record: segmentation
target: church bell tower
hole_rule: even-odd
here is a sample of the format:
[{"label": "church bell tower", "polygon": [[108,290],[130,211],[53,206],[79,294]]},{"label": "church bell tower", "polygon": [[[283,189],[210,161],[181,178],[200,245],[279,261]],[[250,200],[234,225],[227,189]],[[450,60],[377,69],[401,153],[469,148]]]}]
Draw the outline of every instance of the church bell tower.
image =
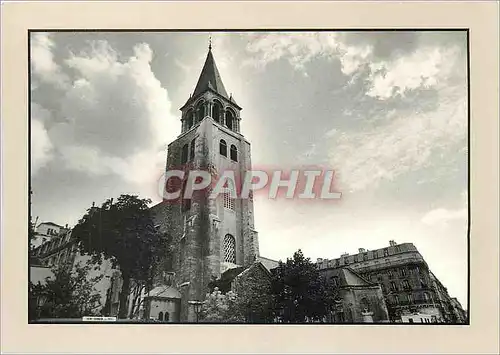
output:
[{"label": "church bell tower", "polygon": [[209,282],[231,268],[251,265],[259,254],[258,245],[258,235],[254,228],[252,192],[247,199],[230,193],[230,189],[225,190],[214,199],[205,191],[195,191],[191,199],[184,199],[183,195],[189,171],[194,170],[209,171],[213,177],[218,177],[225,171],[234,171],[236,184],[240,184],[245,173],[251,169],[250,144],[240,132],[241,108],[226,91],[214,59],[210,44],[206,59],[197,83],[187,102],[181,108],[181,133],[168,147],[166,170],[184,170],[185,176],[177,185],[181,192],[181,198],[176,202],[163,202],[167,205],[164,219],[168,232],[172,234],[173,242],[173,255],[172,265],[177,286],[182,296],[181,300],[180,321],[197,321],[193,302],[204,301]]}]

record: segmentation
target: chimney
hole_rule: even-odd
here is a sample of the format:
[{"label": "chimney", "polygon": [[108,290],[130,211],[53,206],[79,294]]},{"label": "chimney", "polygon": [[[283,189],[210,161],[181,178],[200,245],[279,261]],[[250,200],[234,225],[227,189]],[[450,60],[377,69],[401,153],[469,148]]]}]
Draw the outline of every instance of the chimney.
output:
[{"label": "chimney", "polygon": [[68,229],[68,224],[65,224],[65,228]]},{"label": "chimney", "polygon": [[344,253],[340,256],[342,257],[346,257],[349,256],[349,253]]},{"label": "chimney", "polygon": [[360,253],[364,253],[365,251],[365,249],[363,248],[359,248],[358,251]]},{"label": "chimney", "polygon": [[390,240],[389,242],[390,246],[396,246],[397,243],[393,240]]},{"label": "chimney", "polygon": [[317,263],[320,264],[324,261],[323,260],[322,258],[317,258]]}]

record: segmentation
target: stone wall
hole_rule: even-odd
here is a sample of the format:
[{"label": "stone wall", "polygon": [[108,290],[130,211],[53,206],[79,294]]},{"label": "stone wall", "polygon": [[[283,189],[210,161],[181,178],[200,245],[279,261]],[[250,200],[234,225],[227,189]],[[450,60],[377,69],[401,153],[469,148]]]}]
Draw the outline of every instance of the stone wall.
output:
[{"label": "stone wall", "polygon": [[[366,307],[369,312],[373,312],[373,322],[378,323],[389,322],[389,318],[388,311],[385,305],[384,298],[379,286],[374,286],[370,287],[366,286],[361,287],[348,287],[340,291],[340,295],[342,302],[346,322],[363,323],[363,313]],[[366,304],[363,300],[367,300]]]}]

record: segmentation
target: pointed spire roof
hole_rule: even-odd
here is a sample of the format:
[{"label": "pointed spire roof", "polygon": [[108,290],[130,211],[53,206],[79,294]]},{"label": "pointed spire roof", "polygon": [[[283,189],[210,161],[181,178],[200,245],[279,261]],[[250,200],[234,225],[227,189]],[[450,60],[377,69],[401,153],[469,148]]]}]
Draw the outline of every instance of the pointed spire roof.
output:
[{"label": "pointed spire roof", "polygon": [[208,52],[205,63],[194,91],[192,96],[196,96],[210,89],[216,92],[220,95],[227,99],[229,99],[228,95],[222,81],[213,56],[210,43]]}]

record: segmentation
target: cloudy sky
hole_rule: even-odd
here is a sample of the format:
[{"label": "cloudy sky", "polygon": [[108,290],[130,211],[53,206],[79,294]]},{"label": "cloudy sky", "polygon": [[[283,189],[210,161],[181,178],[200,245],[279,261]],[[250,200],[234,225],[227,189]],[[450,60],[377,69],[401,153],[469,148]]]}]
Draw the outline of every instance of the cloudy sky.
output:
[{"label": "cloudy sky", "polygon": [[[355,254],[358,248],[375,249],[387,246],[390,240],[415,243],[437,277],[467,307],[467,111],[466,32],[337,32],[293,33],[213,33],[213,52],[226,89],[243,108],[241,130],[252,145],[253,167],[279,166],[284,169],[303,165],[320,164],[336,170],[338,188],[343,194],[341,202],[282,200],[272,200],[256,194],[255,224],[259,234],[261,255],[276,259],[284,259],[300,248],[311,258],[334,258],[345,252]],[[180,132],[180,108],[193,91],[207,53],[208,33],[36,33],[31,38],[31,122],[32,212],[39,220],[74,225],[93,201],[99,204],[107,198],[130,192],[159,202],[158,183],[165,163],[166,147]]]}]

